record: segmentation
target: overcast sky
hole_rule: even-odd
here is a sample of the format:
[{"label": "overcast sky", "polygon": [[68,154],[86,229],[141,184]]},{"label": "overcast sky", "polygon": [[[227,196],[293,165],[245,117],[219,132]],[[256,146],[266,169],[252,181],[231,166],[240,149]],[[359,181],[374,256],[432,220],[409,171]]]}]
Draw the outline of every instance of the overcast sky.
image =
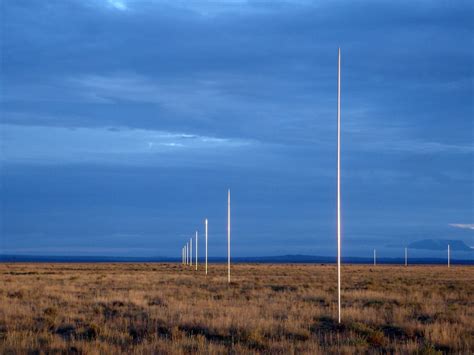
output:
[{"label": "overcast sky", "polygon": [[459,239],[474,247],[474,3],[470,1],[296,1],[91,0],[5,0],[1,4],[0,247],[4,253],[64,255],[179,256],[181,245],[209,218],[210,256],[225,256],[227,187],[232,191],[233,252],[240,256],[288,254],[336,255],[336,113],[337,47],[342,51],[342,165],[343,255],[370,256],[374,247],[389,255],[401,255],[405,244],[424,238]]}]

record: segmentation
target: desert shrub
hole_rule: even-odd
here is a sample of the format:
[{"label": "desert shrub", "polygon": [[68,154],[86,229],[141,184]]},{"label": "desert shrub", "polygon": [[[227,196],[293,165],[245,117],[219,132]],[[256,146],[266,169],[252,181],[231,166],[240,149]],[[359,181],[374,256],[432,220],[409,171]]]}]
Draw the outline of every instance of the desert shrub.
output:
[{"label": "desert shrub", "polygon": [[156,296],[150,299],[149,298],[148,305],[150,306],[154,306],[167,307],[167,305],[165,301],[160,297]]},{"label": "desert shrub", "polygon": [[133,324],[128,327],[128,332],[134,344],[137,344],[141,342],[147,338],[149,334],[149,330],[148,327],[142,324]]},{"label": "desert shrub", "polygon": [[12,291],[8,292],[7,296],[10,298],[14,298],[22,300],[23,299],[25,294],[23,290],[20,290],[16,291]]},{"label": "desert shrub", "polygon": [[56,317],[57,315],[57,309],[54,307],[48,307],[43,311],[44,315],[51,317]]},{"label": "desert shrub", "polygon": [[340,324],[334,319],[330,317],[326,316],[322,316],[317,319],[315,323],[313,323],[310,327],[310,331],[314,333],[342,332],[345,328],[345,324]]},{"label": "desert shrub", "polygon": [[321,296],[307,296],[303,298],[303,301],[314,304],[320,306],[328,306],[328,303],[327,303],[325,298]]},{"label": "desert shrub", "polygon": [[407,333],[403,328],[396,325],[390,324],[386,324],[381,327],[381,329],[386,336],[392,339],[402,339],[404,340],[408,338],[408,334]]},{"label": "desert shrub", "polygon": [[423,324],[430,324],[435,322],[436,318],[436,316],[431,316],[427,314],[419,314],[416,318],[417,321]]},{"label": "desert shrub", "polygon": [[288,291],[293,292],[297,290],[297,288],[296,286],[280,285],[270,285],[270,288],[275,292],[283,292]]},{"label": "desert shrub", "polygon": [[80,335],[80,338],[90,341],[95,340],[97,339],[101,332],[101,327],[94,323],[90,323],[92,324],[87,325],[84,329]]},{"label": "desert shrub", "polygon": [[65,340],[72,340],[76,335],[76,327],[72,324],[61,324],[56,328],[55,333]]},{"label": "desert shrub", "polygon": [[308,341],[310,337],[310,332],[306,329],[295,329],[297,330],[288,331],[286,332],[285,337],[290,340],[295,341]]},{"label": "desert shrub", "polygon": [[7,335],[7,328],[5,324],[0,324],[0,341],[4,341],[6,339]]},{"label": "desert shrub", "polygon": [[379,308],[383,306],[384,305],[384,301],[383,300],[375,299],[370,299],[363,302],[363,306],[366,307],[372,307]]},{"label": "desert shrub", "polygon": [[368,335],[367,340],[368,344],[374,347],[381,347],[385,345],[386,343],[384,335],[385,334],[381,331],[375,330]]},{"label": "desert shrub", "polygon": [[433,344],[423,344],[423,346],[419,349],[418,354],[421,355],[441,355],[443,354],[442,351],[436,349]]},{"label": "desert shrub", "polygon": [[245,339],[241,339],[245,345],[251,349],[262,351],[266,349],[267,347],[265,339],[262,334],[259,328],[254,328],[247,333]]}]

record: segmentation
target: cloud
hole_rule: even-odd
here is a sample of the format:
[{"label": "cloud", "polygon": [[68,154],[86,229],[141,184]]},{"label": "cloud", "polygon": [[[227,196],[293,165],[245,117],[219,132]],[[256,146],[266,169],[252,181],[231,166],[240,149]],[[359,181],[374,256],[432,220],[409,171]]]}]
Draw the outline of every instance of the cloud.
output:
[{"label": "cloud", "polygon": [[121,101],[126,101],[140,103],[152,103],[161,105],[174,110],[189,112],[190,113],[196,111],[205,104],[208,110],[211,104],[216,110],[225,105],[230,104],[230,100],[215,82],[207,80],[174,78],[173,80],[165,79],[154,79],[133,73],[127,74],[97,75],[89,75],[68,79],[72,86],[71,88],[86,101],[109,103],[117,103]]},{"label": "cloud", "polygon": [[206,159],[221,159],[218,157],[234,154],[235,150],[258,149],[258,143],[253,141],[227,138],[202,136],[179,133],[138,129],[96,128],[73,128],[34,126],[19,126],[1,124],[0,129],[2,137],[2,153],[0,160],[4,163],[16,163],[21,162],[31,164],[57,164],[101,162],[111,164],[124,165],[144,165],[174,162],[175,165],[185,165],[195,160],[194,165]]},{"label": "cloud", "polygon": [[124,1],[118,0],[107,0],[108,4],[112,7],[118,10],[123,11],[127,10],[127,6]]},{"label": "cloud", "polygon": [[474,230],[474,223],[472,224],[448,224],[452,227],[464,229],[467,229]]},{"label": "cloud", "polygon": [[[429,5],[403,1],[396,5],[386,2],[371,3],[290,1],[263,2],[259,1],[86,1],[56,1],[47,6],[36,3],[28,5],[7,5],[6,27],[9,31],[2,46],[5,52],[3,101],[6,109],[32,115],[59,116],[55,125],[116,126],[169,131],[182,131],[207,136],[227,136],[296,145],[331,145],[333,134],[336,42],[343,45],[343,130],[353,121],[360,127],[351,138],[356,144],[352,147],[361,151],[390,151],[402,154],[447,152],[454,153],[472,152],[470,130],[472,113],[472,84],[472,52],[452,39],[470,40],[469,14],[472,9],[468,2],[460,2],[455,6]],[[130,9],[126,16],[119,16],[102,8],[120,3]],[[379,120],[379,130],[367,130],[374,117]],[[200,12],[216,14],[216,18],[201,17]],[[389,127],[398,124],[403,127],[396,132]],[[48,11],[54,11],[55,17],[48,16]],[[38,125],[33,118],[29,124]]]}]

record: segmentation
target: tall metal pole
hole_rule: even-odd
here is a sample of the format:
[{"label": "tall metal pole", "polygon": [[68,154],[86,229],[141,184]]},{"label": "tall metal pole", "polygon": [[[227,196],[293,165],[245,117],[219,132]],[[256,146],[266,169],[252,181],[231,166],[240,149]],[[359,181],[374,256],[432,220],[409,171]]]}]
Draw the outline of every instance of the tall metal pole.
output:
[{"label": "tall metal pole", "polygon": [[341,51],[338,47],[338,77],[337,100],[337,140],[338,144],[337,149],[337,254],[337,262],[338,284],[338,322],[341,323],[341,198],[340,181],[341,149],[340,145],[341,141],[341,130],[340,107],[340,90],[341,74],[340,70],[341,58]]},{"label": "tall metal pole", "polygon": [[448,243],[448,269],[450,266],[450,246]]},{"label": "tall metal pole", "polygon": [[208,220],[206,217],[205,222],[205,273],[207,276],[208,272]]},{"label": "tall metal pole", "polygon": [[230,283],[230,189],[228,189],[228,219],[227,228],[228,246],[228,283]]},{"label": "tall metal pole", "polygon": [[198,233],[196,230],[195,235],[195,254],[196,252],[195,261],[195,270],[199,269],[198,268]]},{"label": "tall metal pole", "polygon": [[374,249],[373,254],[373,263],[375,267],[376,264],[376,249]]},{"label": "tall metal pole", "polygon": [[193,261],[192,254],[192,238],[190,238],[190,266],[194,265],[193,264],[192,259]]},{"label": "tall metal pole", "polygon": [[186,243],[186,264],[189,265],[189,243]]},{"label": "tall metal pole", "polygon": [[407,251],[407,247],[405,247],[405,266],[407,266],[407,260],[408,256]]}]

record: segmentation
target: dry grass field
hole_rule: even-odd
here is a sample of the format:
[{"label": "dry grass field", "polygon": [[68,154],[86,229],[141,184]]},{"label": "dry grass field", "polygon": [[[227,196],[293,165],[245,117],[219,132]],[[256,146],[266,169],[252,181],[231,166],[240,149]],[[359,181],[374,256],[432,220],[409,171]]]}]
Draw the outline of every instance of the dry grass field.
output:
[{"label": "dry grass field", "polygon": [[474,268],[458,266],[449,269],[445,266],[377,266],[343,265],[343,323],[337,324],[336,283],[336,269],[334,265],[266,265],[244,264],[233,266],[233,283],[227,285],[225,265],[210,265],[210,274],[206,277],[201,266],[198,272],[178,264],[151,264],[0,264],[0,354],[45,353],[84,353],[88,354],[147,353],[173,354],[196,353],[236,353],[241,354],[262,353],[281,354],[304,353],[416,353],[423,354],[454,353],[465,354],[474,353]]}]

